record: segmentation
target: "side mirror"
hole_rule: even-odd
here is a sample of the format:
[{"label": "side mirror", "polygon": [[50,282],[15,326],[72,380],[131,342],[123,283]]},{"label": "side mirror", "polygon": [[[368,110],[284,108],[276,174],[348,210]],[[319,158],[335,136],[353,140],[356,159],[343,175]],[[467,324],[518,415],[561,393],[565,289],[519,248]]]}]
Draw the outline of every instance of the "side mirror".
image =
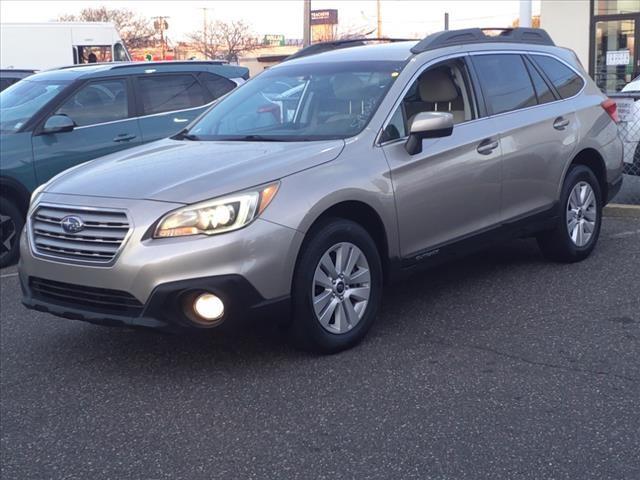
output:
[{"label": "side mirror", "polygon": [[419,112],[411,119],[410,130],[410,134],[405,145],[407,152],[412,155],[422,152],[422,140],[426,138],[437,138],[451,136],[454,127],[453,116],[451,113],[443,112]]},{"label": "side mirror", "polygon": [[46,134],[66,132],[72,131],[76,127],[75,122],[71,118],[66,115],[56,114],[48,118],[43,127],[42,133]]}]

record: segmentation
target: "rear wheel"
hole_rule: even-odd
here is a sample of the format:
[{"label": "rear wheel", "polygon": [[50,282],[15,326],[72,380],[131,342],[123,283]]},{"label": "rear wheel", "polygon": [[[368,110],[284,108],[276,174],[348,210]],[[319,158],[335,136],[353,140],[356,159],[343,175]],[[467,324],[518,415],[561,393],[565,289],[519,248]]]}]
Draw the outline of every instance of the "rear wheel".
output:
[{"label": "rear wheel", "polygon": [[16,206],[9,200],[4,198],[0,198],[0,267],[5,267],[14,263],[18,258],[20,234],[24,225],[24,219],[22,214]]},{"label": "rear wheel", "polygon": [[353,222],[341,219],[332,219],[313,229],[300,254],[293,283],[293,317],[290,327],[291,337],[295,345],[306,350],[327,353],[336,352],[353,346],[364,337],[376,317],[380,304],[382,289],[382,270],[380,258],[375,243],[365,229]]},{"label": "rear wheel", "polygon": [[595,247],[600,232],[602,212],[602,198],[599,184],[594,174],[588,167],[581,165],[571,167],[566,177],[560,200],[559,222],[554,230],[540,234],[537,239],[543,254],[554,261],[569,262],[580,261],[588,257]]}]

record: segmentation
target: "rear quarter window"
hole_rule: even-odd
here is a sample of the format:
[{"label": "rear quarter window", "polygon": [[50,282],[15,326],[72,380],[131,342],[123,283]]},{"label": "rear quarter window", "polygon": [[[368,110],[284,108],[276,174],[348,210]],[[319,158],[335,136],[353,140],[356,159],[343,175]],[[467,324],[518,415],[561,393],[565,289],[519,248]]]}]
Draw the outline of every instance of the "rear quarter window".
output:
[{"label": "rear quarter window", "polygon": [[570,68],[558,60],[548,56],[538,55],[532,55],[534,62],[539,66],[563,99],[571,97],[575,95],[581,90],[584,85],[584,80],[575,72]]},{"label": "rear quarter window", "polygon": [[218,75],[206,72],[201,74],[198,76],[214,99],[216,99],[224,95],[234,89],[236,85],[233,81]]}]

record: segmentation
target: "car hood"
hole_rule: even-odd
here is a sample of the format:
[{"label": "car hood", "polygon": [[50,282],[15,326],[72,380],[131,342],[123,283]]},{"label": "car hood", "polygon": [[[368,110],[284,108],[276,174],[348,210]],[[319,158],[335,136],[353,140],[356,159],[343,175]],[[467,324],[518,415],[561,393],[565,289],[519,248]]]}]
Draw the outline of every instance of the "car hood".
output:
[{"label": "car hood", "polygon": [[97,159],[72,169],[56,177],[43,190],[50,193],[153,200],[188,204],[222,195],[272,181],[335,159],[344,147],[344,140],[333,140],[313,142],[248,142],[226,141],[182,141],[167,139]]}]

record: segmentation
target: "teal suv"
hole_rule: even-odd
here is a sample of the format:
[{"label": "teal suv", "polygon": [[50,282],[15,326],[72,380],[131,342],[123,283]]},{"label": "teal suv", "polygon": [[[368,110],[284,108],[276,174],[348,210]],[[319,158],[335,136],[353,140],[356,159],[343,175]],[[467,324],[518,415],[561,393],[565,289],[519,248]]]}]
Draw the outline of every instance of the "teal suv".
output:
[{"label": "teal suv", "polygon": [[23,226],[31,194],[37,187],[64,170],[92,159],[172,135],[183,129],[215,101],[248,79],[248,69],[214,62],[153,62],[78,66],[43,72],[18,82],[0,93],[0,266],[6,266],[17,259],[19,236]]}]

